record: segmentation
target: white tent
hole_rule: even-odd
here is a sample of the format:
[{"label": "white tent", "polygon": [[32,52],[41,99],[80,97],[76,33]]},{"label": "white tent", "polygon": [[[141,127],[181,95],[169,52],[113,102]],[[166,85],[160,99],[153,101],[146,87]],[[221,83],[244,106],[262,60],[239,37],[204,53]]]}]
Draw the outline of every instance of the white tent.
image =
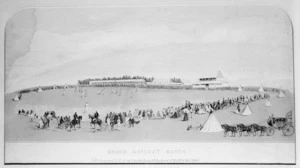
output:
[{"label": "white tent", "polygon": [[39,93],[42,92],[42,88],[40,86],[38,90]]},{"label": "white tent", "polygon": [[55,84],[53,87],[54,90],[58,88],[57,87]]},{"label": "white tent", "polygon": [[281,89],[278,95],[279,98],[284,98],[286,96]]},{"label": "white tent", "polygon": [[21,99],[19,99],[19,94],[18,94],[14,97],[13,101],[17,101]]},{"label": "white tent", "polygon": [[244,109],[244,110],[241,111],[240,114],[245,116],[250,115],[253,113],[248,104],[247,105]]},{"label": "white tent", "polygon": [[269,99],[268,99],[265,104],[265,106],[269,107],[273,106],[272,105]]},{"label": "white tent", "polygon": [[203,132],[218,132],[223,131],[223,130],[220,123],[219,122],[214,115],[214,114],[211,113],[208,117],[208,118],[205,122],[203,127],[202,127],[200,131]]},{"label": "white tent", "polygon": [[264,87],[263,89],[262,84],[259,89],[259,92],[264,92]]},{"label": "white tent", "polygon": [[242,92],[243,90],[241,86],[241,84],[238,89],[239,92]]},{"label": "white tent", "polygon": [[218,73],[216,77],[217,78],[224,78],[224,77],[221,71],[218,71]]}]

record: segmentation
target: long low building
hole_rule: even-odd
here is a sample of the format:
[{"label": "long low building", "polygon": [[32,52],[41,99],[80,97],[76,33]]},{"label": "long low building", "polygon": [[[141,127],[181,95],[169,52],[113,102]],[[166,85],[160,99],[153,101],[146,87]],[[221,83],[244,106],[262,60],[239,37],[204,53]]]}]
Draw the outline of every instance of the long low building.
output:
[{"label": "long low building", "polygon": [[145,85],[146,83],[147,82],[143,79],[121,79],[117,80],[97,80],[89,81],[89,85],[99,86],[112,85]]}]

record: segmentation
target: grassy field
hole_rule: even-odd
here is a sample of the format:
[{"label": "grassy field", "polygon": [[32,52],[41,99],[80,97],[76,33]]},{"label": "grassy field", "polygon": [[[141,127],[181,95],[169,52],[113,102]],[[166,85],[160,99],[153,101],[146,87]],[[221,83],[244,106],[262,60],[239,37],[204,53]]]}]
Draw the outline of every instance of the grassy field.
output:
[{"label": "grassy field", "polygon": [[[74,92],[74,88],[67,89],[64,97],[62,89],[52,90],[48,90],[41,93],[31,92],[23,95],[21,101],[14,102],[12,100],[15,94],[7,94],[5,97],[5,142],[12,142],[37,141],[44,142],[81,141],[97,142],[108,141],[112,142],[133,141],[161,141],[165,142],[178,141],[199,141],[203,142],[207,141],[214,142],[224,141],[253,142],[295,142],[295,135],[287,137],[282,135],[282,131],[276,130],[274,136],[224,137],[222,132],[214,133],[200,133],[197,129],[207,118],[207,114],[193,116],[189,121],[184,122],[179,119],[147,120],[143,120],[133,128],[122,127],[120,131],[109,131],[96,129],[92,129],[89,124],[88,113],[83,114],[85,102],[89,105],[88,112],[91,113],[98,111],[102,120],[109,111],[120,112],[137,109],[153,109],[155,112],[169,106],[179,106],[184,104],[186,99],[195,102],[213,101],[218,99],[235,97],[241,95],[254,95],[258,92],[248,91],[242,92],[217,90],[213,91],[195,90],[183,90],[139,88],[137,92],[134,88],[121,88],[121,95],[115,94],[111,94],[112,88],[106,88],[102,95],[97,95],[97,90],[102,88],[87,87],[87,97],[81,97],[81,94]],[[262,125],[267,125],[266,121],[271,114],[273,114],[278,117],[284,117],[287,112],[294,109],[294,99],[291,94],[284,98],[277,98],[275,93],[270,93],[271,99],[272,107],[265,107],[265,99],[249,104],[254,113],[249,116],[243,116],[234,114],[232,108],[216,111],[214,114],[221,124],[237,124],[242,123],[247,124],[256,123]],[[41,114],[46,110],[55,110],[58,115],[73,115],[75,111],[83,116],[82,128],[70,131],[56,128],[56,121],[51,121],[50,128],[46,129],[37,129],[38,120],[31,122],[26,117],[17,115],[17,111],[22,108],[29,109],[33,109],[36,113]],[[186,129],[188,125],[193,125],[192,130],[188,131]]]}]

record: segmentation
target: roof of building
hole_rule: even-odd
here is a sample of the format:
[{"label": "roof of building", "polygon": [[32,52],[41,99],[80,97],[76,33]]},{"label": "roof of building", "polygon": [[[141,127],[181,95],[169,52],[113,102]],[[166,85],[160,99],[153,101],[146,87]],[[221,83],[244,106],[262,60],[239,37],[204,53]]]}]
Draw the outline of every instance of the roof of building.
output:
[{"label": "roof of building", "polygon": [[198,81],[193,84],[222,84],[225,82],[219,81]]},{"label": "roof of building", "polygon": [[202,76],[201,74],[199,79],[210,78],[224,78],[224,76],[222,72],[220,71],[218,71],[216,75],[210,72],[204,73],[206,74]]},{"label": "roof of building", "polygon": [[90,83],[117,83],[132,82],[145,82],[145,80],[143,79],[126,79],[122,80],[124,79],[121,79],[117,80],[98,80],[90,81]]}]

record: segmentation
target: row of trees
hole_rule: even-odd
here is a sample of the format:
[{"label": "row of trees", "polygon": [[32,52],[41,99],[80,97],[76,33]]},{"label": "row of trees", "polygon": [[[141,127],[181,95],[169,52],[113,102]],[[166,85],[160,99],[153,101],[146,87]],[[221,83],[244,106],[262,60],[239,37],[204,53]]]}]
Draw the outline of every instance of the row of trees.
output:
[{"label": "row of trees", "polygon": [[179,78],[171,78],[171,80],[170,78],[171,82],[176,83],[183,83],[181,79]]},{"label": "row of trees", "polygon": [[110,80],[122,80],[137,79],[143,79],[147,82],[152,82],[154,79],[154,77],[137,76],[133,76],[125,75],[121,77],[109,77],[97,78],[91,79],[91,78],[83,80],[79,80],[78,83],[82,85],[88,85],[90,81],[99,81],[103,80],[101,81]]}]

